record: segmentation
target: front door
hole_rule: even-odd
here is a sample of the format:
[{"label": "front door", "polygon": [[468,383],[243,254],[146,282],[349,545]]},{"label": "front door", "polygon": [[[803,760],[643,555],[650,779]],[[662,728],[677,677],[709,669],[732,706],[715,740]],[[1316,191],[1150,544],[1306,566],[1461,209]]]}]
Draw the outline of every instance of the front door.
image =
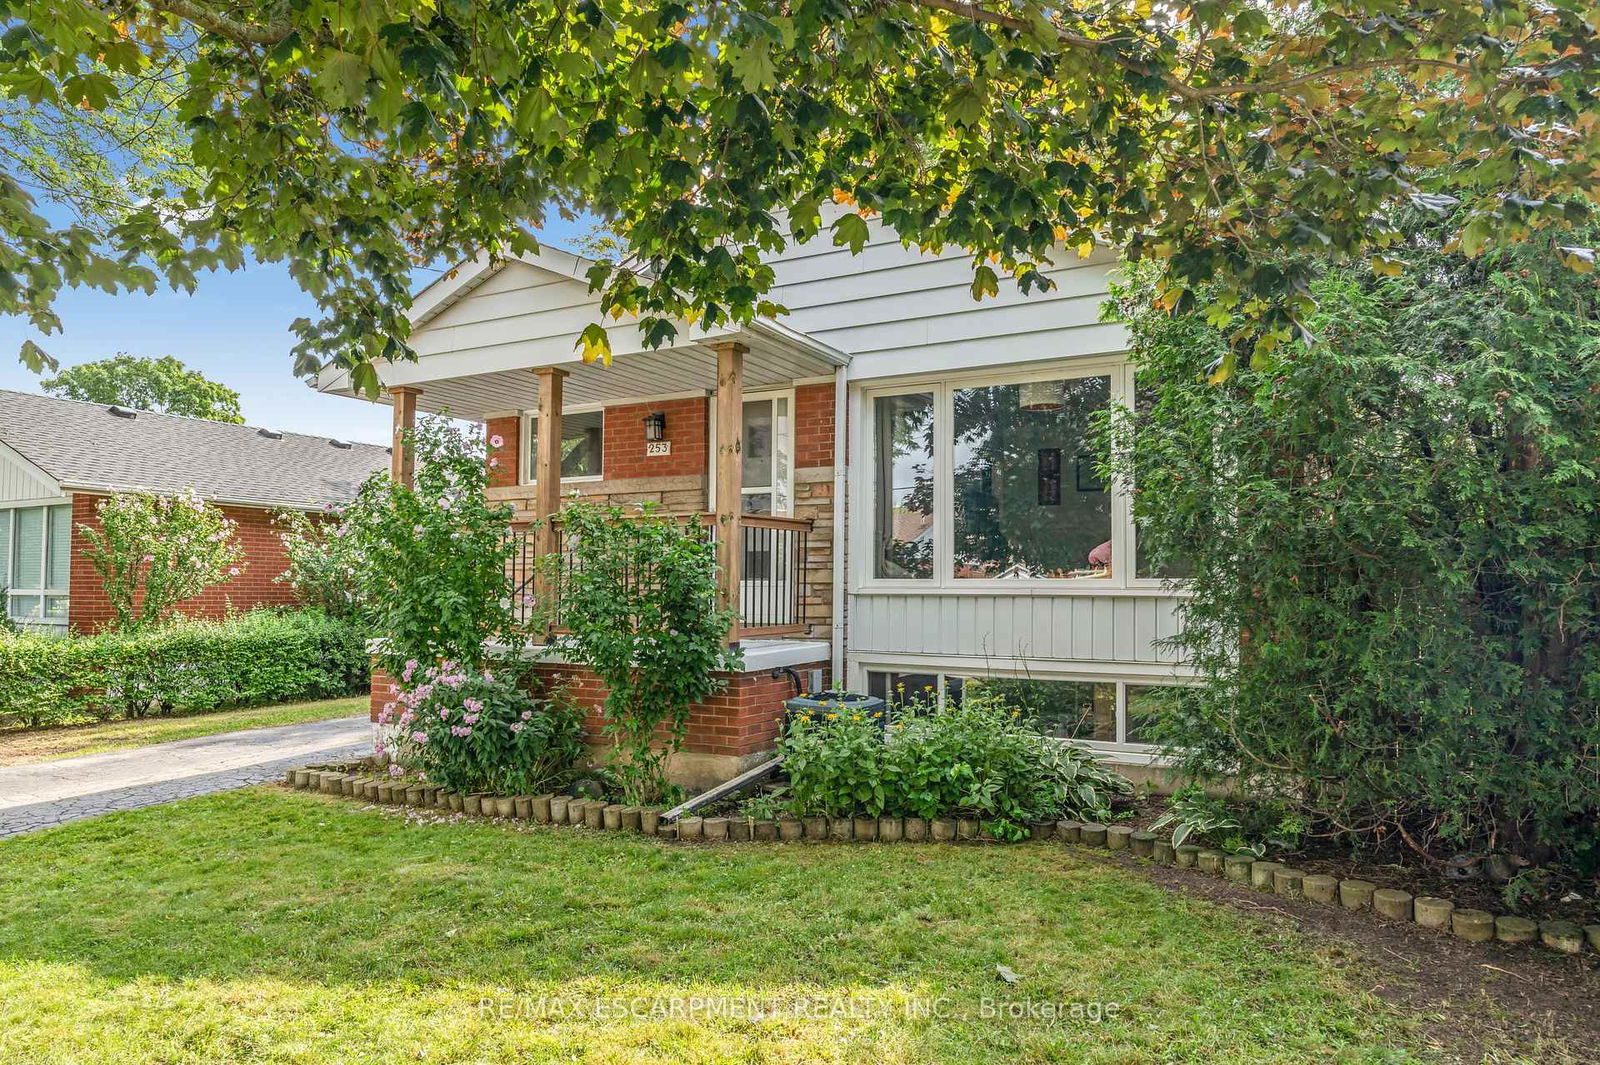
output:
[{"label": "front door", "polygon": [[[788,516],[792,510],[792,461],[793,443],[792,396],[787,393],[747,399],[742,406],[743,470],[741,489],[741,511],[749,516]],[[748,625],[788,625],[794,622],[791,592],[797,549],[792,536],[783,530],[748,525],[743,528],[743,551],[740,610]]]}]

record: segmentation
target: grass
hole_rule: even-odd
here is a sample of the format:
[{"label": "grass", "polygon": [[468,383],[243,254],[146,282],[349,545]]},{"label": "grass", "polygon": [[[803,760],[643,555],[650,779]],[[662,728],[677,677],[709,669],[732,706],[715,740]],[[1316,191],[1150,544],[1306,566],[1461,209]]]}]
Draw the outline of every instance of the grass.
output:
[{"label": "grass", "polygon": [[[416,823],[355,804],[269,788],[205,797],[0,842],[0,1062],[71,1063],[541,1063],[1048,1062],[1411,1063],[1415,1032],[1363,989],[1363,973],[1335,954],[1322,954],[1286,926],[1167,893],[1126,870],[1043,844],[1005,847],[803,845],[698,848],[569,829]],[[1003,1003],[1037,1003],[1033,1015],[1011,1017]],[[1014,985],[996,978],[999,964],[1020,976]]]},{"label": "grass", "polygon": [[367,697],[361,696],[191,715],[116,721],[78,726],[0,732],[0,766],[12,765],[144,746],[155,743],[206,736],[238,730],[318,721],[364,713],[367,708]]}]

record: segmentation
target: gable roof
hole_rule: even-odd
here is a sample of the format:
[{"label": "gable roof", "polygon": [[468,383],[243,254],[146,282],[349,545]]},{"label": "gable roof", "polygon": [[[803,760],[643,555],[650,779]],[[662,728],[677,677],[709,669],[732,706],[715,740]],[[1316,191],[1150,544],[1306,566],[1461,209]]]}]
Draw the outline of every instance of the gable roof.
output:
[{"label": "gable roof", "polygon": [[103,404],[0,390],[0,440],[67,491],[148,491],[168,495],[190,487],[212,502],[297,509],[349,501],[369,474],[389,468],[389,448],[356,442],[343,447],[326,438],[145,411],[122,417]]}]

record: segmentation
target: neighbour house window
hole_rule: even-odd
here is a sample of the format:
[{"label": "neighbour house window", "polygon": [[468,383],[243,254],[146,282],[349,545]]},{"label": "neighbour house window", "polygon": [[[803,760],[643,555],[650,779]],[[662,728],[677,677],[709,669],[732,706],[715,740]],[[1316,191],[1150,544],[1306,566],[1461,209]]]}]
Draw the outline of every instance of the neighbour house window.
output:
[{"label": "neighbour house window", "polygon": [[[563,480],[584,478],[597,479],[603,476],[604,410],[563,412],[561,420],[561,475]],[[525,483],[535,483],[537,467],[537,415],[530,415],[526,418],[524,456]]]},{"label": "neighbour house window", "polygon": [[899,708],[914,697],[937,700],[941,705],[957,705],[969,695],[998,695],[1033,719],[1045,734],[1098,746],[1150,747],[1149,724],[1162,702],[1157,693],[1174,688],[1170,685],[1137,684],[1105,680],[1075,680],[884,671],[867,671],[866,690]]},{"label": "neighbour house window", "polygon": [[6,609],[9,616],[19,622],[60,626],[67,622],[71,531],[71,509],[68,504],[46,507],[28,507],[0,510],[0,586],[8,590]]},{"label": "neighbour house window", "polygon": [[952,394],[954,446],[954,578],[1000,579],[1110,577],[1112,524],[1111,495],[1098,475],[1089,442],[1092,419],[1110,405],[1111,376],[1093,376],[955,389]]},{"label": "neighbour house window", "polygon": [[876,452],[874,577],[897,579],[930,579],[934,573],[934,394],[924,392],[880,397],[874,400],[873,433]]}]

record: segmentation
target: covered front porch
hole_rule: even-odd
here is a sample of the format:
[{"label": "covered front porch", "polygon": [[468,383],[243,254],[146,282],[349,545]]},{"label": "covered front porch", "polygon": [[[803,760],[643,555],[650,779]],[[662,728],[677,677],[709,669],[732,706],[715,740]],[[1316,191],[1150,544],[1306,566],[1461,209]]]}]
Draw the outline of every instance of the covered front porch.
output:
[{"label": "covered front porch", "polygon": [[[843,660],[841,534],[843,405],[845,354],[771,321],[709,329],[682,323],[669,347],[646,349],[633,322],[609,323],[610,363],[583,361],[578,336],[602,315],[583,278],[587,260],[550,251],[509,262],[468,264],[422,293],[415,304],[412,342],[419,359],[378,365],[384,400],[394,408],[394,478],[409,483],[414,465],[405,443],[419,411],[478,422],[490,444],[487,496],[512,506],[515,548],[507,577],[526,614],[560,601],[560,580],[572,548],[563,530],[562,507],[577,498],[671,515],[716,544],[718,605],[734,614],[725,639],[739,648],[744,666],[723,676],[722,693],[693,708],[687,733],[669,772],[680,784],[699,786],[726,780],[770,755],[784,698],[840,678]],[[561,683],[589,710],[591,742],[598,742],[605,689],[583,664],[562,659],[559,609],[543,646],[532,648],[536,675]],[[328,373],[317,384],[323,391],[353,393],[342,373]],[[393,697],[387,677],[374,683],[374,707]]]},{"label": "covered front porch", "polygon": [[[837,618],[835,559],[836,437],[842,434],[843,353],[770,320],[708,329],[681,322],[670,346],[648,350],[634,321],[607,322],[611,362],[584,361],[579,334],[602,317],[584,278],[590,260],[548,248],[538,254],[496,263],[482,258],[463,265],[419,294],[413,309],[415,361],[379,364],[378,375],[395,415],[394,477],[405,482],[412,471],[402,436],[420,411],[479,422],[493,443],[488,495],[513,506],[518,546],[511,576],[520,598],[550,592],[537,586],[535,559],[563,553],[560,509],[574,498],[624,505],[646,505],[694,524],[717,544],[721,603],[739,613],[728,641],[808,637],[832,642]],[[348,379],[333,371],[317,381],[322,391],[351,394]]]}]

